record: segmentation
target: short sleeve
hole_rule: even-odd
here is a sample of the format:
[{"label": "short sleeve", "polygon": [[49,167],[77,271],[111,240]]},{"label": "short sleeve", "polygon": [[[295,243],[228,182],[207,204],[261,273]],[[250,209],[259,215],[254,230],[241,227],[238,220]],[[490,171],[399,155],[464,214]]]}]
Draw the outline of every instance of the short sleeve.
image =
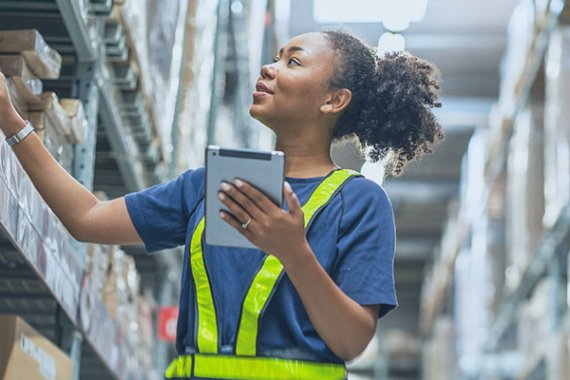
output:
[{"label": "short sleeve", "polygon": [[147,251],[151,252],[183,245],[185,240],[188,222],[191,213],[203,196],[204,190],[204,167],[194,170],[188,170],[177,178],[167,183],[156,185],[144,190],[126,195],[125,200],[129,214],[138,233],[145,245]]},{"label": "short sleeve", "polygon": [[379,319],[398,306],[394,282],[394,276],[395,226],[392,206],[387,195],[383,189],[375,183],[364,178],[355,178],[345,186],[341,192],[342,202],[342,211],[339,230],[339,239],[337,244],[338,256],[338,261],[333,273],[333,278],[342,291],[361,305],[380,305]]}]

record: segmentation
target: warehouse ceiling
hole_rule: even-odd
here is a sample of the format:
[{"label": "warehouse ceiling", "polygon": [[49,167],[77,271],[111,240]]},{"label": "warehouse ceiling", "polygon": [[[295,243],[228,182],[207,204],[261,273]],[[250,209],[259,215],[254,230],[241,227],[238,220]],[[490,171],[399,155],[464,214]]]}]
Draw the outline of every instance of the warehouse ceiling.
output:
[{"label": "warehouse ceiling", "polygon": [[[395,267],[396,283],[401,310],[392,314],[382,322],[382,330],[403,329],[417,337],[422,279],[435,247],[440,238],[449,202],[457,193],[462,158],[473,130],[486,125],[490,107],[498,96],[499,82],[498,68],[506,45],[506,28],[516,0],[482,0],[478,1],[458,0],[429,0],[425,20],[412,25],[404,33],[407,51],[434,63],[441,69],[443,82],[443,108],[438,111],[438,116],[446,131],[447,139],[430,157],[410,166],[405,175],[397,179],[387,179],[384,186],[391,198],[394,207],[398,238]],[[291,11],[288,34],[292,36],[311,31],[334,28],[339,26],[316,23],[313,17],[313,0],[291,0]],[[360,24],[347,24],[342,27],[352,31],[372,45],[376,45],[379,38],[385,31],[380,23],[364,23]],[[354,152],[342,148],[334,150],[335,158],[339,164],[359,169],[362,162]],[[417,376],[418,367],[410,376]]]}]

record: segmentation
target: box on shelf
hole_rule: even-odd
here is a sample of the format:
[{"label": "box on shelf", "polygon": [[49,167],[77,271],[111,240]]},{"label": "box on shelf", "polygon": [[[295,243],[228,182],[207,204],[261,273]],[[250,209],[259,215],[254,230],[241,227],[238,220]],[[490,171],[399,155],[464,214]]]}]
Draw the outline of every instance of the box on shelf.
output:
[{"label": "box on shelf", "polygon": [[49,46],[38,31],[34,29],[18,30],[0,31],[0,53],[21,53],[25,58],[31,70],[41,79],[57,79],[60,73],[62,61],[60,54]]},{"label": "box on shelf", "polygon": [[551,227],[557,219],[562,208],[570,202],[570,109],[568,105],[570,101],[570,67],[568,63],[570,59],[570,27],[566,26],[554,32],[551,38],[546,59],[546,97],[544,135],[545,144],[544,148],[545,156],[544,190],[545,202],[545,208],[544,221],[545,227]]},{"label": "box on shelf", "polygon": [[0,71],[7,77],[9,77],[13,80],[14,84],[27,102],[37,104],[40,100],[37,96],[42,94],[43,88],[42,81],[30,71],[22,55],[0,55]]},{"label": "box on shelf", "polygon": [[0,351],[0,373],[4,380],[34,379],[67,380],[72,378],[72,364],[70,358],[62,351],[47,339],[39,334],[22,319],[14,315],[0,315]]},{"label": "box on shelf", "polygon": [[29,110],[28,102],[26,101],[25,96],[21,91],[12,78],[7,78],[7,86],[10,96],[11,101],[19,115],[24,118],[27,118]]},{"label": "box on shelf", "polygon": [[71,128],[71,132],[69,136],[70,141],[76,144],[80,144],[85,142],[88,126],[88,124],[83,106],[81,101],[77,99],[61,99],[60,103],[63,108],[68,116],[70,120]]},{"label": "box on shelf", "polygon": [[73,145],[69,143],[65,137],[59,133],[52,123],[53,118],[50,118],[48,112],[29,112],[28,119],[34,127],[38,136],[48,150],[52,155],[67,171],[71,173],[73,161],[74,153]]},{"label": "box on shelf", "polygon": [[70,119],[64,109],[61,105],[57,96],[54,92],[46,92],[41,95],[41,103],[37,106],[30,103],[30,111],[40,111],[45,112],[51,124],[55,127],[59,134],[67,138],[71,133],[72,128]]}]

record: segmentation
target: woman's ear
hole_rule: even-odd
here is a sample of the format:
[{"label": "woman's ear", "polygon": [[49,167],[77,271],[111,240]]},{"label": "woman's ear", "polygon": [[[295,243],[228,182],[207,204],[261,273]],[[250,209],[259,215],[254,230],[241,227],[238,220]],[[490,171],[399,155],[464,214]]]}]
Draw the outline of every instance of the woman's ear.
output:
[{"label": "woman's ear", "polygon": [[333,114],[343,112],[350,103],[352,98],[352,94],[351,90],[343,88],[343,89],[336,90],[330,94],[330,96],[320,108],[321,112]]}]

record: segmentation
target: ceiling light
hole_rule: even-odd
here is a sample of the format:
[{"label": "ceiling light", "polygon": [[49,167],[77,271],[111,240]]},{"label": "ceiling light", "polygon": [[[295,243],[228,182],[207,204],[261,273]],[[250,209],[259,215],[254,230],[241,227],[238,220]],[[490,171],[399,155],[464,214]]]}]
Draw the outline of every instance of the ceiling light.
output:
[{"label": "ceiling light", "polygon": [[377,23],[382,22],[387,29],[393,31],[402,31],[409,27],[410,22],[419,22],[425,17],[428,0],[353,0],[349,1],[343,0],[314,0],[313,5],[313,14],[316,21],[322,23]]},{"label": "ceiling light", "polygon": [[396,34],[389,32],[385,32],[380,38],[378,44],[378,55],[382,56],[388,52],[400,51],[404,51],[406,43],[404,36],[400,34]]}]

